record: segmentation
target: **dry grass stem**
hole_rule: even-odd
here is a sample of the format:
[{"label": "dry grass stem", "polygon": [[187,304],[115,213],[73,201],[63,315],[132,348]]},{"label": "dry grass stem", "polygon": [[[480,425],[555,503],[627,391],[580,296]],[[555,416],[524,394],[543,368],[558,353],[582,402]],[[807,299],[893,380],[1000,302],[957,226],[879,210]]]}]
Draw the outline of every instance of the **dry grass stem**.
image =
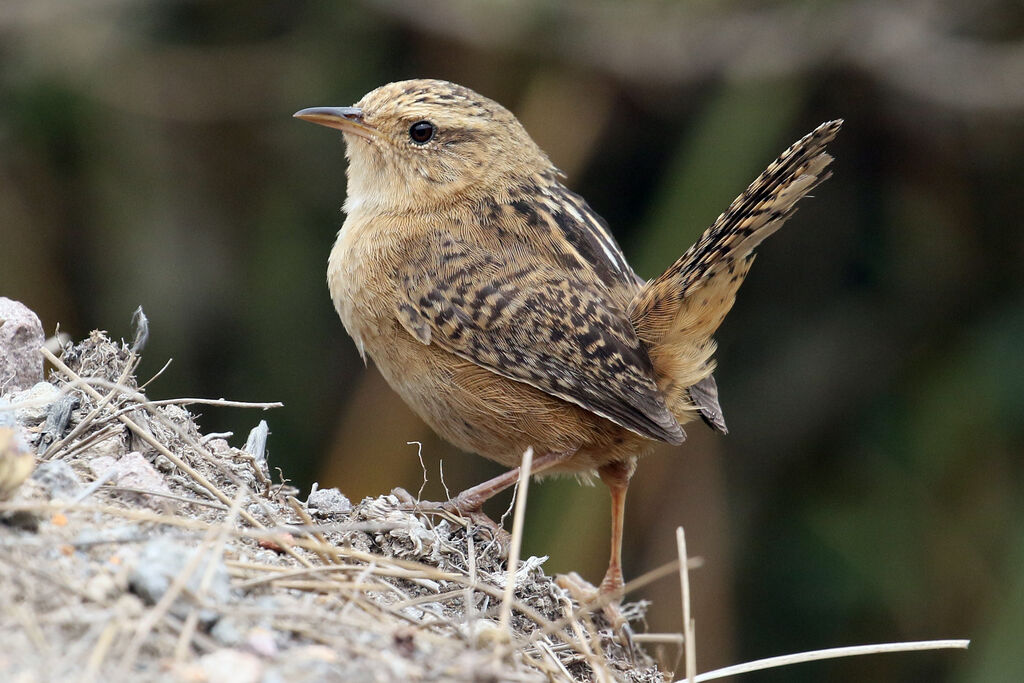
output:
[{"label": "dry grass stem", "polygon": [[[132,348],[96,333],[76,346],[66,345],[59,354],[43,351],[55,369],[50,378],[53,396],[78,398],[65,432],[48,438],[36,471],[0,505],[0,622],[0,680],[65,680],[116,681],[211,680],[214,663],[239,671],[252,666],[264,680],[464,680],[474,678],[521,681],[661,683],[665,677],[637,643],[679,643],[679,634],[640,634],[623,646],[603,615],[604,600],[580,605],[541,570],[542,559],[520,557],[533,453],[525,453],[513,505],[512,541],[507,560],[492,533],[454,515],[408,512],[393,494],[367,499],[353,505],[337,490],[315,491],[304,502],[293,487],[272,484],[266,456],[229,444],[230,434],[203,434],[185,405],[198,404],[264,410],[281,404],[186,398],[151,401],[133,376],[140,357]],[[701,563],[682,552],[679,558],[626,584],[626,593]],[[30,443],[42,430],[39,422],[16,426]]]},{"label": "dry grass stem", "polygon": [[831,648],[773,657],[757,660],[716,670],[698,675],[695,680],[698,683],[766,669],[813,661],[863,655],[942,649],[967,649],[971,641],[950,639],[948,640],[916,641]]},{"label": "dry grass stem", "polygon": [[679,562],[679,571],[681,586],[681,592],[686,676],[688,683],[694,683],[696,675],[696,658],[695,625],[691,613],[690,589],[685,536],[684,528],[680,526],[676,529],[676,534]]},{"label": "dry grass stem", "polygon": [[515,509],[511,544],[508,561],[508,571],[506,583],[502,598],[499,622],[501,631],[507,631],[511,617],[512,599],[515,587],[515,575],[518,567],[525,516],[525,510],[533,456],[532,446],[524,452],[520,467],[520,473],[516,491]]}]

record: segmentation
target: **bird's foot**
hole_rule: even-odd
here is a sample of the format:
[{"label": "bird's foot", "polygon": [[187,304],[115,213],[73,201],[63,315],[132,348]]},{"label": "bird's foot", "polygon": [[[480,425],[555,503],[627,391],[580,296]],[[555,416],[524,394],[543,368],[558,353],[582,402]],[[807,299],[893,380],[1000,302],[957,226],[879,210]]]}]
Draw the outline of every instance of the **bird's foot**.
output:
[{"label": "bird's foot", "polygon": [[465,499],[461,494],[441,504],[443,510],[453,516],[465,520],[465,525],[469,534],[473,527],[485,528],[497,545],[500,557],[506,557],[511,546],[511,535],[497,522],[490,518],[482,509],[482,501],[475,501],[471,498]]},{"label": "bird's foot", "polygon": [[403,487],[396,487],[391,490],[391,494],[397,498],[401,507],[405,510],[405,507],[417,504],[418,500]]},{"label": "bird's foot", "polygon": [[556,584],[568,592],[573,599],[585,609],[600,609],[620,644],[631,654],[633,647],[632,630],[620,607],[621,599],[622,580],[620,575],[617,585],[606,576],[600,587],[596,587],[584,579],[576,572],[560,574],[555,577]]},{"label": "bird's foot", "polygon": [[511,535],[482,510],[483,501],[461,493],[446,502],[419,501],[403,488],[396,488],[391,491],[400,501],[400,508],[406,511],[442,515],[465,527],[470,534],[474,528],[484,528],[498,547],[500,556],[506,556],[511,543]]}]

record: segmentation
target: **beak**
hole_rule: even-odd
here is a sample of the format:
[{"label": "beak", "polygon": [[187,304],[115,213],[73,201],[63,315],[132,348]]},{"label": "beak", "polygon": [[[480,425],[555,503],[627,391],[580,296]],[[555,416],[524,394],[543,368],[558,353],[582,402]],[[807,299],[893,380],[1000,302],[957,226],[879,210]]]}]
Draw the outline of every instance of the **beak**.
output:
[{"label": "beak", "polygon": [[355,107],[314,107],[298,111],[293,116],[300,119],[335,129],[370,140],[378,134],[376,129],[364,123],[362,109]]}]

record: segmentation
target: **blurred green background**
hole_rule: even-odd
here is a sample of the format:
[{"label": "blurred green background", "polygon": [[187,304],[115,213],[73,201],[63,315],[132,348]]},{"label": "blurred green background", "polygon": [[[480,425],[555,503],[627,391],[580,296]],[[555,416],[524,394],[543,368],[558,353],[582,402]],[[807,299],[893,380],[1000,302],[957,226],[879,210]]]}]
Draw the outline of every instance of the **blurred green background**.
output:
[{"label": "blurred green background", "polygon": [[[1014,0],[882,2],[421,2],[382,0],[356,3],[104,0],[1,0],[0,22],[0,293],[31,305],[46,325],[80,337],[97,327],[128,338],[131,311],[141,303],[153,330],[141,375],[175,363],[150,389],[151,397],[204,396],[285,402],[271,414],[204,408],[205,431],[234,430],[236,446],[260,417],[270,420],[270,460],[298,485],[338,486],[353,499],[422,484],[416,440],[430,476],[424,497],[442,498],[439,465],[452,492],[499,472],[491,463],[456,452],[429,432],[360,360],[331,307],[325,284],[325,260],[341,221],[345,165],[340,135],[290,118],[303,106],[349,105],[380,83],[411,77],[439,77],[462,83],[507,105],[611,226],[640,274],[652,278],[671,262],[782,149],[825,119],[844,117],[832,177],[766,245],[720,335],[718,385],[731,434],[722,438],[696,423],[682,448],[663,448],[642,463],[629,495],[625,564],[632,578],[675,557],[674,527],[686,527],[690,551],[706,561],[692,576],[700,670],[773,654],[856,643],[951,637],[972,637],[971,651],[892,655],[809,665],[743,678],[752,681],[1024,681],[1024,234],[1020,221],[1024,172],[1024,6]],[[607,561],[607,492],[569,480],[531,486],[526,553],[551,555],[548,571],[578,570],[597,582]],[[678,582],[670,577],[646,589],[652,631],[680,630]]]}]

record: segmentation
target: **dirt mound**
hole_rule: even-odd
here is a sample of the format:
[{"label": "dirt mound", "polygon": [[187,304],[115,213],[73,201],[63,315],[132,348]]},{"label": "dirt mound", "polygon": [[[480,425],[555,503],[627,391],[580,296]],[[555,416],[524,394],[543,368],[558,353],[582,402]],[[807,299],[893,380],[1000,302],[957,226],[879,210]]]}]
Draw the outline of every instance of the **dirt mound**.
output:
[{"label": "dirt mound", "polygon": [[[220,434],[204,434],[186,407],[203,401],[192,399],[150,401],[134,376],[139,356],[133,348],[96,331],[82,343],[63,346],[48,381],[6,396],[0,408],[0,498],[0,594],[0,680],[378,681],[664,680],[653,661],[636,645],[623,646],[601,614],[585,610],[541,568],[544,558],[528,558],[515,571],[510,627],[501,628],[498,615],[509,574],[503,549],[483,527],[467,527],[464,519],[404,511],[395,495],[387,495],[352,505],[338,489],[314,490],[303,503],[294,488],[273,481],[265,458],[266,422],[254,429],[245,448],[234,447]],[[254,409],[274,405],[205,401]],[[642,617],[641,606],[626,606],[627,616]]]}]

